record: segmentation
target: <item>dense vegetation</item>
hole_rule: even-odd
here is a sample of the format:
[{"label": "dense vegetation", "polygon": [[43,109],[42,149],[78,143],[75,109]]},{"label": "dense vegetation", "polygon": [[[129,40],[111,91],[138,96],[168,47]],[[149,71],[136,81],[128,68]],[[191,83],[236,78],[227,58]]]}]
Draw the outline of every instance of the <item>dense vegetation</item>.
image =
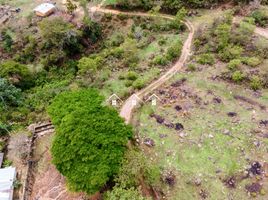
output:
[{"label": "dense vegetation", "polygon": [[209,27],[201,27],[196,33],[195,47],[196,53],[196,61],[200,64],[214,65],[217,60],[226,63],[227,70],[223,71],[221,75],[222,79],[227,79],[237,83],[243,83],[255,90],[257,90],[267,86],[267,76],[268,72],[264,70],[264,71],[255,70],[263,61],[263,60],[268,58],[267,49],[268,41],[260,37],[253,38],[253,35],[255,27],[252,23],[254,22],[250,18],[236,24],[232,24],[233,18],[232,13],[228,13],[225,17],[219,18]]},{"label": "dense vegetation", "polygon": [[123,119],[121,119],[116,111],[108,107],[102,106],[103,98],[94,90],[82,90],[73,92],[66,92],[58,95],[49,107],[48,111],[51,117],[53,123],[56,127],[56,133],[52,148],[53,162],[57,168],[67,179],[69,187],[76,191],[83,191],[92,194],[100,190],[114,175],[118,173],[119,169],[126,147],[128,139],[132,137],[132,132],[130,127],[125,125]]},{"label": "dense vegetation", "polygon": [[[140,8],[148,10],[156,6],[160,5],[163,10],[176,11],[181,8],[183,7],[196,8],[208,8],[219,4],[222,3],[230,2],[231,1],[223,0],[165,0],[161,1],[149,0],[117,0],[117,5],[121,7],[130,9],[131,8]],[[251,1],[247,0],[234,0],[234,3],[239,4],[244,3],[248,3]],[[267,3],[267,1],[262,1],[263,3]]]}]

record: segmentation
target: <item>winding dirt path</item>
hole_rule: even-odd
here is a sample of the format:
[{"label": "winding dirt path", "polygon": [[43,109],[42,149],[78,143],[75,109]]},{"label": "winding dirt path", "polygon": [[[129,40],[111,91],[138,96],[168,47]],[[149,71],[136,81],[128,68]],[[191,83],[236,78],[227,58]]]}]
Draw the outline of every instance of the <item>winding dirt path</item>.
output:
[{"label": "winding dirt path", "polygon": [[[187,21],[184,22],[190,32],[187,39],[184,44],[183,47],[180,58],[179,59],[169,70],[155,81],[140,91],[139,91],[131,96],[127,99],[122,107],[120,112],[120,116],[125,119],[126,123],[130,123],[132,116],[133,110],[135,109],[135,105],[132,104],[132,100],[136,99],[137,97],[141,99],[142,99],[142,97],[147,95],[154,90],[160,86],[168,80],[176,73],[181,69],[187,60],[187,59],[191,53],[191,46],[195,30],[194,31],[194,27],[191,22]],[[175,18],[173,16],[161,14],[162,15],[156,15],[148,13],[136,12],[125,12],[111,9],[101,8],[101,6],[96,6],[98,7],[93,7],[89,10],[94,13],[95,12],[99,12],[112,14],[116,15],[123,14],[130,16],[156,17],[159,17],[172,20]]]}]

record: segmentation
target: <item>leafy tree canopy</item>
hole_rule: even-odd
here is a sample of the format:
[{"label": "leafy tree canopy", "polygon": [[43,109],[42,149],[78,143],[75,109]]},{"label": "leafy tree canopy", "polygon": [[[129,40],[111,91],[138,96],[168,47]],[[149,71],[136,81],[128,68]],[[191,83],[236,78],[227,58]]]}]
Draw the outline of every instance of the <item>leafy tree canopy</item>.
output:
[{"label": "leafy tree canopy", "polygon": [[119,117],[117,111],[108,107],[102,106],[103,98],[96,90],[89,90],[83,90],[72,92],[65,92],[57,96],[53,102],[49,107],[48,112],[51,117],[52,121],[56,128],[56,134],[53,142],[52,149],[53,162],[58,170],[67,178],[68,185],[75,191],[84,191],[90,195],[98,191],[118,172],[126,147],[127,140],[132,137],[132,132],[131,127],[125,125],[123,119]]},{"label": "leafy tree canopy", "polygon": [[18,106],[21,102],[21,90],[12,85],[6,80],[2,78],[0,78],[0,106],[6,107],[7,106]]}]

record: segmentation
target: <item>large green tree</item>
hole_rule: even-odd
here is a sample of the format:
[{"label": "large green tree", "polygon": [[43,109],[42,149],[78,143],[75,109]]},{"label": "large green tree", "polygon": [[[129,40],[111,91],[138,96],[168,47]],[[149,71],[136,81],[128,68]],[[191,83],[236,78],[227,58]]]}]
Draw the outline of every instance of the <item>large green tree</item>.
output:
[{"label": "large green tree", "polygon": [[127,142],[132,136],[132,130],[130,126],[125,125],[124,120],[118,116],[117,110],[102,105],[103,99],[96,90],[89,90],[83,90],[72,92],[65,92],[57,96],[49,107],[48,112],[51,117],[52,121],[56,128],[56,134],[53,142],[52,149],[53,162],[58,170],[67,178],[68,184],[73,191],[84,191],[90,195],[98,191],[110,180],[117,174],[125,151]]}]

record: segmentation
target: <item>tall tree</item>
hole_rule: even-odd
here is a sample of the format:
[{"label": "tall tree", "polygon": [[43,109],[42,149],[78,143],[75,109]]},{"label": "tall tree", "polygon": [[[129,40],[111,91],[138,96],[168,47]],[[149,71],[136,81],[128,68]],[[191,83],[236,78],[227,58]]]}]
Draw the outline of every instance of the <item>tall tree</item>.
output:
[{"label": "tall tree", "polygon": [[126,143],[132,136],[132,132],[131,127],[125,125],[123,119],[119,117],[117,111],[111,108],[102,105],[103,99],[96,90],[89,90],[83,90],[72,92],[66,92],[58,95],[49,107],[48,112],[51,117],[52,121],[56,128],[56,134],[53,142],[52,149],[53,162],[58,170],[67,178],[68,184],[73,191],[84,191],[90,195],[98,191],[118,172],[126,147]]}]

